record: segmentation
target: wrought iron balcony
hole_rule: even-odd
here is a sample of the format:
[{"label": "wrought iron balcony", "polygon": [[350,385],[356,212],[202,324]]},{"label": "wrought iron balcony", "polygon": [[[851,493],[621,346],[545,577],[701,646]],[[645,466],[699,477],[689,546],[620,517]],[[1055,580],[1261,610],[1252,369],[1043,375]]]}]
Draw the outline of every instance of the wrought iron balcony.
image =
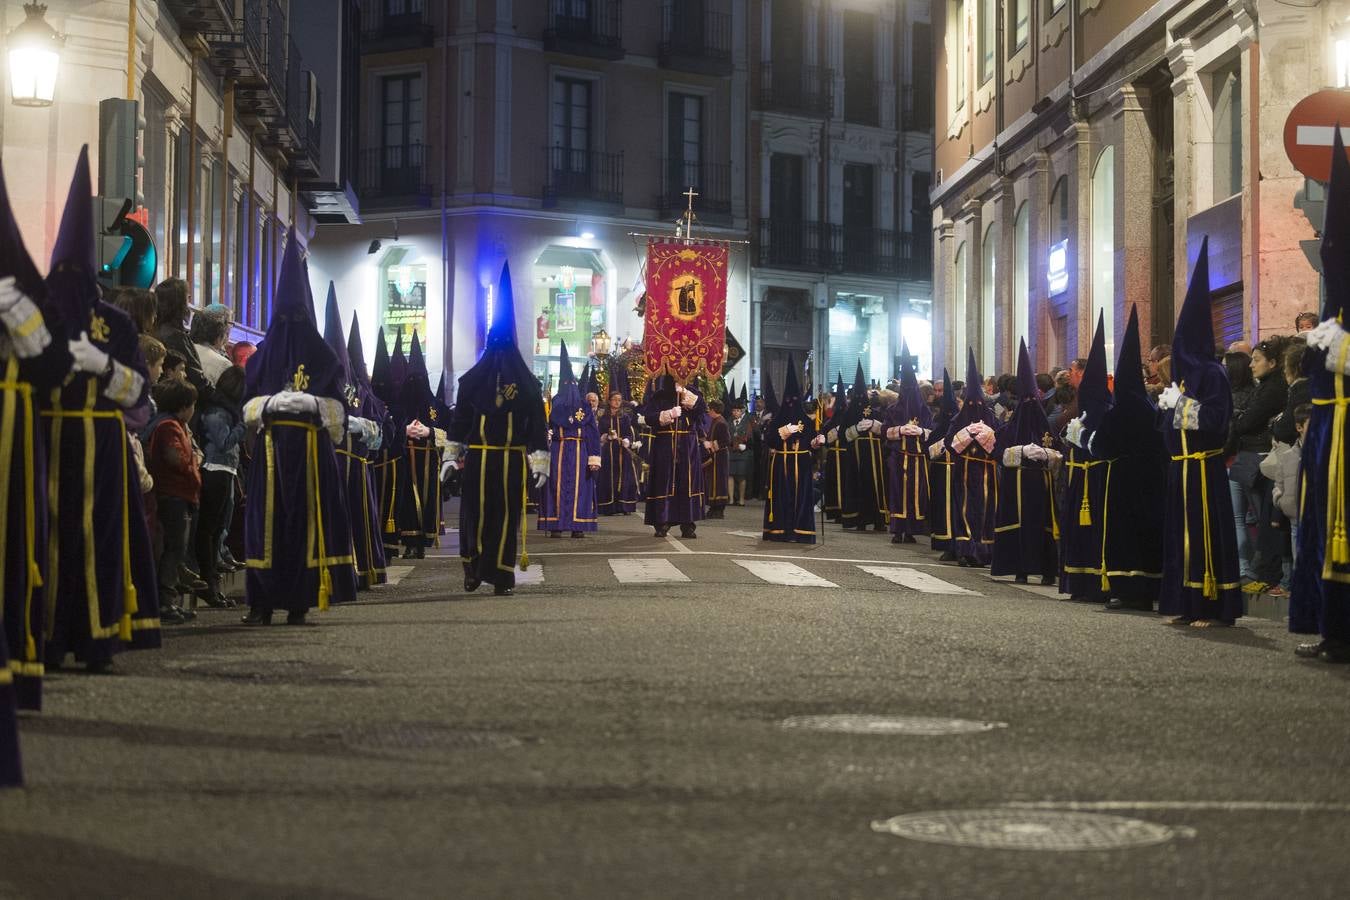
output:
[{"label": "wrought iron balcony", "polygon": [[397,206],[424,207],[430,205],[430,187],[426,180],[426,158],[424,144],[389,146],[362,151],[358,187],[363,206]]},{"label": "wrought iron balcony", "polygon": [[782,218],[760,220],[758,255],[759,265],[814,270],[830,270],[830,225],[823,223]]},{"label": "wrought iron balcony", "polygon": [[265,78],[267,7],[265,0],[234,0],[232,7],[233,13],[228,20],[207,28],[202,34],[210,50],[212,62],[222,74],[233,79],[241,85],[260,84]]},{"label": "wrought iron balcony", "polygon": [[697,194],[694,203],[695,215],[707,222],[723,222],[730,219],[731,211],[730,193],[731,165],[688,161],[677,159],[662,159],[662,189],[656,204],[661,219],[672,219],[684,213],[689,202],[685,194],[691,187]]},{"label": "wrought iron balcony", "polygon": [[234,13],[235,3],[230,0],[164,0],[163,5],[173,16],[183,33],[194,34],[220,33],[229,31],[235,18]]},{"label": "wrought iron balcony", "polygon": [[277,140],[287,154],[296,173],[303,177],[317,176],[319,172],[318,135],[319,112],[321,99],[317,80],[312,71],[307,68],[295,40],[288,37],[288,52],[284,127],[277,130]]},{"label": "wrought iron balcony", "polygon": [[934,106],[931,86],[925,89],[918,89],[913,85],[908,85],[903,88],[902,99],[902,114],[901,129],[913,131],[931,131],[934,127]]},{"label": "wrought iron balcony", "polygon": [[275,0],[238,0],[237,6],[243,13],[242,28],[233,45],[221,44],[216,52],[227,52],[234,63],[233,69],[224,73],[236,79],[236,110],[243,119],[263,126],[262,140],[276,144],[283,143],[279,130],[285,127],[286,99],[287,90],[286,23],[280,4]]},{"label": "wrought iron balcony", "polygon": [[798,65],[786,62],[767,62],[760,65],[759,102],[760,108],[785,112],[817,118],[830,117],[833,109],[833,70],[823,67]]},{"label": "wrought iron balcony", "polygon": [[434,30],[427,13],[425,0],[382,0],[367,5],[363,11],[362,52],[384,52],[433,46]]},{"label": "wrought iron balcony", "polygon": [[586,202],[623,206],[623,154],[576,150],[558,146],[544,147],[545,161],[545,182],[542,199],[545,207],[557,206],[561,201]]},{"label": "wrought iron balcony", "polygon": [[544,50],[613,60],[622,58],[625,52],[622,45],[622,0],[550,0],[547,26],[543,35]]},{"label": "wrought iron balcony", "polygon": [[729,76],[732,72],[732,15],[727,11],[705,8],[701,15],[690,15],[677,0],[663,0],[661,40],[659,46],[659,64],[664,67],[710,75]]},{"label": "wrought iron balcony", "polygon": [[910,233],[870,227],[778,219],[760,220],[758,255],[759,265],[865,275],[888,276],[920,281],[931,279],[931,258],[923,241]]}]

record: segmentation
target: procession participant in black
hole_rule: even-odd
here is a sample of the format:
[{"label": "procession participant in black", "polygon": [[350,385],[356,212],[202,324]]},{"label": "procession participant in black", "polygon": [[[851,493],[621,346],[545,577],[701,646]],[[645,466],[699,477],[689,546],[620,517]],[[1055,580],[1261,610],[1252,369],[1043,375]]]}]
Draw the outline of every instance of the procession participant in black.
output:
[{"label": "procession participant in black", "polygon": [[997,428],[990,405],[985,401],[982,387],[983,381],[977,367],[973,350],[968,350],[967,376],[963,403],[948,429],[946,444],[956,457],[952,480],[961,485],[959,506],[952,509],[952,530],[955,554],[960,565],[968,567],[981,567],[989,564],[993,541],[997,492],[996,451]]},{"label": "procession participant in black", "polygon": [[932,413],[921,397],[916,376],[907,347],[902,342],[901,397],[897,404],[904,409],[903,421],[894,428],[894,435],[888,430],[888,438],[896,442],[895,463],[896,494],[891,503],[890,528],[893,542],[916,543],[916,535],[929,534],[930,478],[926,444],[933,426]]},{"label": "procession participant in black", "polygon": [[380,426],[374,419],[360,414],[366,411],[363,403],[362,390],[349,357],[349,345],[343,334],[335,287],[330,280],[326,303],[324,338],[338,362],[343,395],[347,408],[347,431],[335,450],[348,509],[352,513],[351,524],[358,590],[386,581],[383,551],[379,533],[370,531],[379,524],[369,496],[369,478],[367,454],[379,447],[382,437]]},{"label": "procession participant in black", "polygon": [[375,398],[383,405],[385,414],[385,438],[379,451],[378,460],[374,465],[376,476],[376,493],[380,533],[386,561],[398,558],[401,551],[396,518],[396,501],[401,477],[406,477],[404,465],[404,424],[399,419],[396,387],[393,380],[392,365],[383,328],[377,330],[375,354],[371,372],[370,387]]},{"label": "procession participant in black", "polygon": [[929,460],[930,501],[929,505],[931,548],[941,553],[940,561],[952,561],[956,559],[952,532],[953,510],[959,507],[962,485],[954,479],[955,457],[946,444],[947,432],[958,411],[958,405],[948,370],[943,368],[943,392],[940,400],[939,413],[926,440],[926,449]]},{"label": "procession participant in black", "polygon": [[1087,435],[1097,432],[1114,403],[1107,385],[1104,320],[1100,313],[1077,394],[1078,417],[1068,420],[1065,429],[1067,478],[1064,493],[1064,505],[1060,519],[1062,534],[1060,592],[1077,601],[1103,602],[1107,597],[1103,542],[1106,534],[1106,502],[1107,486],[1115,460],[1086,449]]},{"label": "procession participant in black", "polygon": [[835,389],[834,400],[829,418],[824,421],[822,429],[813,442],[817,448],[824,448],[823,476],[824,486],[824,510],[827,520],[842,521],[842,499],[845,493],[845,483],[851,483],[851,467],[843,464],[847,450],[846,444],[840,440],[844,420],[848,410],[848,402],[842,377],[842,373],[838,373]]},{"label": "procession participant in black", "polygon": [[792,359],[789,354],[783,397],[767,435],[770,451],[769,482],[765,501],[762,536],[764,540],[813,544],[816,539],[814,520],[814,454],[810,448],[816,436],[814,423],[805,412]]},{"label": "procession participant in black", "polygon": [[48,458],[49,519],[46,588],[47,669],[59,667],[69,652],[95,672],[109,671],[113,655],[121,649],[160,646],[157,589],[151,547],[141,503],[139,475],[133,463],[123,413],[145,404],[149,387],[134,325],[125,313],[101,300],[96,279],[92,190],[86,146],[81,151],[53,251],[51,268],[46,281],[48,299],[75,338],[67,342],[73,366],[62,387],[53,390],[42,413]]},{"label": "procession participant in black", "polygon": [[282,261],[268,331],[246,367],[244,423],[259,432],[252,465],[248,471],[245,522],[247,624],[270,625],[275,609],[285,609],[289,625],[303,625],[310,609],[326,610],[330,603],[355,599],[356,575],[350,516],[334,449],[347,435],[343,374],[337,356],[317,331],[307,269],[292,227]]},{"label": "procession participant in black", "polygon": [[404,425],[404,455],[395,500],[395,517],[404,558],[423,559],[427,546],[432,546],[439,540],[441,507],[441,452],[448,442],[440,407],[431,390],[424,356],[418,336],[414,330],[397,406]]},{"label": "procession participant in black", "polygon": [[538,529],[548,531],[551,538],[559,538],[563,531],[570,531],[572,538],[582,538],[585,533],[597,531],[595,476],[602,463],[600,437],[594,413],[584,396],[572,368],[565,342],[561,342],[560,384],[551,406],[549,418],[550,448],[549,487],[541,492]]},{"label": "procession participant in black", "polygon": [[759,499],[764,499],[767,490],[768,478],[767,466],[768,460],[767,434],[772,421],[778,410],[778,402],[770,374],[766,368],[764,375],[764,381],[761,394],[753,412],[754,425],[754,441],[751,447],[754,457],[754,482],[752,486],[754,496]]},{"label": "procession participant in black", "polygon": [[849,410],[841,436],[847,443],[849,456],[842,458],[855,477],[844,482],[841,517],[845,528],[886,530],[890,513],[886,506],[886,475],[884,454],[880,435],[884,429],[880,417],[882,413],[877,400],[867,386],[860,361],[856,370]]},{"label": "procession participant in black", "polygon": [[656,537],[665,537],[671,524],[679,524],[682,537],[695,539],[697,522],[703,518],[705,491],[700,453],[702,442],[708,430],[707,408],[702,396],[692,389],[678,385],[670,374],[659,374],[649,382],[642,417],[651,430],[648,484],[644,516],[644,523],[652,526]]},{"label": "procession participant in black", "polygon": [[[1099,510],[1104,523],[1101,540],[1103,588],[1108,594],[1107,609],[1152,610],[1161,585],[1168,457],[1162,434],[1153,426],[1158,416],[1144,382],[1137,310],[1132,307],[1115,370],[1113,400],[1095,430],[1085,430],[1080,439],[1094,458],[1108,460],[1105,493]],[[1088,409],[1087,422],[1095,421]]]},{"label": "procession participant in black", "polygon": [[39,412],[42,400],[62,384],[72,365],[65,329],[47,295],[46,286],[25,247],[10,204],[4,178],[0,172],[0,369],[0,529],[0,617],[8,643],[0,641],[0,681],[12,680],[11,693],[20,709],[40,710],[46,605],[43,575],[47,562],[46,547],[48,520],[47,471]]},{"label": "procession participant in black", "polygon": [[461,467],[460,527],[459,542],[466,591],[472,592],[486,581],[498,596],[513,594],[517,558],[522,572],[528,567],[523,521],[528,478],[541,490],[548,480],[547,420],[539,383],[521,356],[516,343],[516,317],[509,265],[503,264],[493,317],[481,359],[460,378],[447,450],[454,465]]},{"label": "procession participant in black", "polygon": [[1334,130],[1330,181],[1328,185],[1320,250],[1325,288],[1322,322],[1309,333],[1303,366],[1310,379],[1311,414],[1305,431],[1302,458],[1303,498],[1290,600],[1289,631],[1318,637],[1296,647],[1296,655],[1336,663],[1350,663],[1350,541],[1347,514],[1350,509],[1350,471],[1347,467],[1347,410],[1350,406],[1350,341],[1344,326],[1350,314],[1350,169],[1339,128]]},{"label": "procession participant in black", "polygon": [[709,432],[703,443],[704,451],[704,474],[708,508],[707,519],[724,519],[724,509],[730,499],[730,486],[729,475],[731,435],[726,419],[722,416],[723,406],[720,400],[707,401],[709,413]]},{"label": "procession participant in black", "polygon": [[364,360],[364,349],[357,316],[353,315],[347,343],[347,353],[351,382],[355,385],[357,406],[353,408],[359,417],[373,423],[373,433],[369,428],[360,441],[353,440],[349,428],[348,449],[360,458],[359,472],[361,479],[348,479],[348,503],[352,516],[366,519],[366,524],[358,528],[354,519],[353,534],[361,587],[387,583],[387,558],[383,544],[383,518],[380,505],[380,493],[382,474],[380,464],[386,457],[386,448],[395,443],[393,418],[384,404],[374,393]]},{"label": "procession participant in black", "polygon": [[626,397],[616,384],[616,389],[610,393],[608,405],[599,418],[597,424],[601,439],[601,467],[597,475],[597,510],[600,515],[628,515],[636,510],[640,464],[636,456],[641,444],[638,438],[633,416],[624,409]]},{"label": "procession participant in black", "polygon": [[1039,575],[1043,585],[1053,584],[1058,570],[1058,541],[1060,534],[1052,476],[1062,459],[1061,445],[1050,429],[1024,339],[1020,342],[1017,372],[1017,405],[1007,423],[999,430],[995,455],[999,460],[999,489],[996,493],[996,523],[991,562],[991,576],[1013,574],[1017,583],[1027,583],[1029,575]]},{"label": "procession participant in black", "polygon": [[1216,360],[1208,271],[1208,249],[1205,237],[1175,329],[1172,347],[1172,374],[1176,380],[1159,395],[1160,427],[1171,455],[1165,511],[1164,567],[1158,611],[1172,617],[1170,622],[1201,628],[1216,624],[1230,625],[1243,614],[1231,496],[1228,490],[1223,454],[1232,415],[1231,391],[1224,366]]}]

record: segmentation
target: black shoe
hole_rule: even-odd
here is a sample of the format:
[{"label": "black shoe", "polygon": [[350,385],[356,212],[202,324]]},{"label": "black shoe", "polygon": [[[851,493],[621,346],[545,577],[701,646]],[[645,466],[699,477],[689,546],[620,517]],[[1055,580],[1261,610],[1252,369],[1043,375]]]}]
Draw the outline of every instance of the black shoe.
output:
[{"label": "black shoe", "polygon": [[268,626],[272,624],[272,610],[259,607],[251,607],[247,613],[241,618],[241,623],[248,625]]},{"label": "black shoe", "polygon": [[176,607],[178,613],[184,617],[187,621],[191,621],[197,619],[197,614],[194,609],[180,605]]},{"label": "black shoe", "polygon": [[413,554],[413,558],[420,560],[425,559],[425,547],[417,547]]},{"label": "black shoe", "polygon": [[482,582],[480,578],[476,575],[469,563],[463,563],[464,573],[464,588],[466,592],[471,593],[475,591],[481,586]]},{"label": "black shoe", "polygon": [[896,534],[891,537],[891,543],[896,544],[900,544],[905,542],[902,535]]},{"label": "black shoe", "polygon": [[561,538],[561,531],[549,531],[549,538],[554,539]]},{"label": "black shoe", "polygon": [[497,585],[494,589],[494,596],[512,596],[514,592],[513,587],[505,585]]},{"label": "black shoe", "polygon": [[903,543],[912,544],[917,543],[917,539],[912,535],[906,534],[903,537]]},{"label": "black shoe", "polygon": [[976,558],[969,556],[962,556],[958,558],[958,565],[962,567],[971,567],[976,568],[981,567],[981,565]]},{"label": "black shoe", "polygon": [[654,536],[658,538],[665,538],[668,534],[668,526],[664,527],[654,527]]},{"label": "black shoe", "polygon": [[1028,576],[1024,574],[1019,574],[1015,576],[1015,584],[1028,584]]},{"label": "black shoe", "polygon": [[175,606],[169,606],[161,608],[159,618],[161,625],[177,625],[184,624],[187,620]]},{"label": "black shoe", "polygon": [[1324,662],[1335,664],[1343,664],[1350,663],[1350,645],[1344,643],[1325,640],[1318,656]]},{"label": "black shoe", "polygon": [[223,608],[228,608],[230,604],[227,598],[217,589],[209,589],[196,592],[196,596],[209,607],[218,609]]},{"label": "black shoe", "polygon": [[696,526],[689,525],[691,526],[681,526],[681,537],[685,539],[697,539]]},{"label": "black shoe", "polygon": [[948,550],[942,553],[939,558],[939,562],[951,562],[956,561],[957,557],[953,551]]},{"label": "black shoe", "polygon": [[1042,576],[1040,584],[1043,586],[1053,586],[1056,582],[1055,576],[1051,575]]},{"label": "black shoe", "polygon": [[1297,657],[1302,658],[1314,659],[1319,657],[1326,645],[1325,641],[1302,643],[1296,646],[1294,653]]},{"label": "black shoe", "polygon": [[289,626],[302,626],[307,624],[306,615],[307,611],[289,611],[286,624]]},{"label": "black shoe", "polygon": [[1126,607],[1124,600],[1120,598],[1113,597],[1108,599],[1105,605],[1105,609],[1114,611],[1125,609]]},{"label": "black shoe", "polygon": [[571,531],[571,538],[575,539],[579,539],[584,536],[584,532],[580,531]]},{"label": "black shoe", "polygon": [[112,659],[99,659],[87,662],[87,672],[91,674],[111,674],[113,669],[113,663]]}]

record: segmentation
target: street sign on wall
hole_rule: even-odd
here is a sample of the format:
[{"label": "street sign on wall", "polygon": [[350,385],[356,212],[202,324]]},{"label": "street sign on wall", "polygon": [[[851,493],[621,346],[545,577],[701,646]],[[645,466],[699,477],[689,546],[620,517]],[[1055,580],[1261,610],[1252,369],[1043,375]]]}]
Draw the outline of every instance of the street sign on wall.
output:
[{"label": "street sign on wall", "polygon": [[1303,98],[1291,110],[1284,127],[1284,144],[1287,155],[1297,170],[1314,181],[1326,182],[1330,178],[1331,149],[1335,127],[1340,126],[1343,140],[1350,146],[1350,90],[1322,90]]}]

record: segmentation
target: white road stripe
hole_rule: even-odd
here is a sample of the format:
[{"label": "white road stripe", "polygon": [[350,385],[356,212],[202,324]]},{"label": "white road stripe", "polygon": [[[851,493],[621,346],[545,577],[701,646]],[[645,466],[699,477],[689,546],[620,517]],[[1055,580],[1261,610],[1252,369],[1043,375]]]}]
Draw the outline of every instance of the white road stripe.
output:
[{"label": "white road stripe", "polygon": [[956,595],[966,595],[981,596],[976,592],[962,588],[928,574],[911,569],[893,566],[858,565],[859,569],[898,585],[924,593]]},{"label": "white road stripe", "polygon": [[687,554],[695,552],[689,548],[674,537],[667,534],[666,539],[671,545],[675,547],[678,552]]},{"label": "white road stripe", "polygon": [[397,585],[410,573],[414,570],[414,566],[394,565],[390,565],[386,567],[387,583],[390,585]]},{"label": "white road stripe", "polygon": [[1078,811],[1150,810],[1161,811],[1195,811],[1318,812],[1350,813],[1350,803],[1282,801],[1050,801],[1040,802],[1012,802],[1001,804],[1001,808]]},{"label": "white road stripe", "polygon": [[618,581],[627,584],[643,584],[689,582],[689,577],[682,572],[669,560],[664,558],[644,559],[620,558],[611,558],[608,563]]},{"label": "white road stripe", "polygon": [[[1333,146],[1335,126],[1323,126],[1299,125],[1296,129],[1296,144],[1302,146],[1314,146],[1329,147]],[[1341,126],[1341,138],[1345,143],[1350,144],[1350,126]]]},{"label": "white road stripe", "polygon": [[544,584],[544,579],[543,568],[542,564],[536,563],[532,563],[527,570],[523,572],[518,569],[515,572],[515,582],[517,587]]},{"label": "white road stripe", "polygon": [[775,585],[809,587],[836,588],[836,584],[821,578],[806,570],[791,563],[737,559],[736,563],[764,581]]}]

